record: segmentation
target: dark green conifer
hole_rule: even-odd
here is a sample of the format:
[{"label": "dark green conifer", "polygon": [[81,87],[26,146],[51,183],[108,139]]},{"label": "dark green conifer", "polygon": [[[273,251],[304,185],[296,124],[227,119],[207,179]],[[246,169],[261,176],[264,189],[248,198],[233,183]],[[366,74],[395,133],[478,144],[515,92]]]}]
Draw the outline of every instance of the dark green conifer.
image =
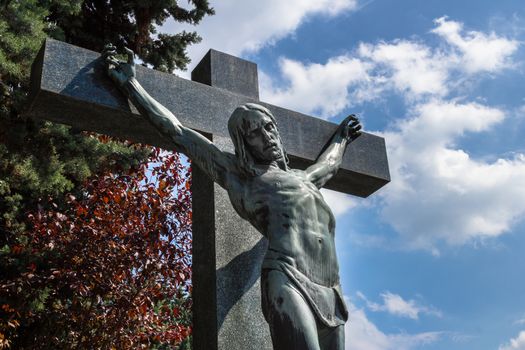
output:
[{"label": "dark green conifer", "polygon": [[184,69],[189,61],[185,51],[187,46],[201,40],[195,32],[183,32],[175,35],[158,33],[156,28],[171,17],[176,21],[197,24],[204,16],[214,14],[207,0],[190,0],[188,6],[180,7],[177,0],[139,0],[131,1],[109,0],[22,0],[16,1],[0,0],[0,233],[0,247],[24,228],[24,213],[49,197],[59,198],[61,194],[71,192],[78,195],[83,181],[93,174],[110,169],[117,171],[135,166],[146,158],[149,149],[132,147],[127,144],[78,132],[62,125],[28,119],[23,116],[29,89],[29,78],[31,64],[46,35],[61,40],[99,52],[107,42],[112,42],[121,48],[125,46],[133,48],[144,63],[163,71],[172,71],[176,68]]}]

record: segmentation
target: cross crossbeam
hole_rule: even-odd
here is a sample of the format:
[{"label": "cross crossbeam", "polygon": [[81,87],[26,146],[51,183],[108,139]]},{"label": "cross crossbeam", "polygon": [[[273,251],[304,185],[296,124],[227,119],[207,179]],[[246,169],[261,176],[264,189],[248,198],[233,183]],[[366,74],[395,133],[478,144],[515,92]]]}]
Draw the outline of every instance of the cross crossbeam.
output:
[{"label": "cross crossbeam", "polygon": [[[33,65],[32,84],[33,95],[28,115],[70,125],[76,128],[111,135],[168,149],[172,148],[170,142],[161,137],[155,129],[131,107],[128,102],[106,75],[104,65],[98,53],[48,38]],[[185,125],[203,133],[228,137],[227,120],[235,108],[247,102],[256,102],[265,106],[274,114],[285,148],[289,153],[292,168],[304,168],[313,162],[336,128],[335,124],[283,108],[258,101],[256,88],[249,89],[250,84],[257,86],[257,73],[255,64],[224,54],[212,50],[207,56],[220,56],[216,65],[229,58],[241,62],[242,74],[230,75],[231,80],[239,80],[228,85],[223,79],[221,87],[237,86],[239,91],[232,92],[223,88],[217,88],[139,66],[137,68],[137,78],[150,94],[173,113]],[[363,197],[368,196],[390,181],[384,139],[364,132],[360,137],[349,145],[339,173],[327,184],[327,188]],[[202,82],[211,84],[213,79],[207,79],[201,63],[197,75]],[[230,70],[223,68],[225,76]],[[242,95],[245,90],[249,95]]]}]

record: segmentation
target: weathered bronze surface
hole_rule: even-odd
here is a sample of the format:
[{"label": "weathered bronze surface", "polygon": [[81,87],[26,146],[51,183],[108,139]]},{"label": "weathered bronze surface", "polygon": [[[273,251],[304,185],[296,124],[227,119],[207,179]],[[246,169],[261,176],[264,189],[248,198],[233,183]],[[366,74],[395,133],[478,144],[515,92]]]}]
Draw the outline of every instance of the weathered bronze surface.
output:
[{"label": "weathered bronze surface", "polygon": [[347,144],[359,136],[361,127],[356,117],[352,115],[344,120],[321,152],[315,163],[304,170],[289,169],[285,151],[273,116],[269,110],[255,103],[249,103],[237,108],[230,117],[228,129],[235,147],[235,155],[223,152],[202,135],[182,125],[172,113],[149,95],[135,78],[135,67],[133,51],[128,50],[128,62],[122,62],[115,59],[116,52],[114,47],[108,46],[103,54],[107,64],[108,74],[146,119],[173,143],[174,148],[185,154],[212,179],[227,191],[233,206],[239,215],[253,225],[270,242],[262,266],[261,280],[263,313],[269,325],[274,349],[344,349],[344,326],[348,313],[340,290],[339,273],[334,241],[335,219],[319,190],[336,174],[341,163]]}]

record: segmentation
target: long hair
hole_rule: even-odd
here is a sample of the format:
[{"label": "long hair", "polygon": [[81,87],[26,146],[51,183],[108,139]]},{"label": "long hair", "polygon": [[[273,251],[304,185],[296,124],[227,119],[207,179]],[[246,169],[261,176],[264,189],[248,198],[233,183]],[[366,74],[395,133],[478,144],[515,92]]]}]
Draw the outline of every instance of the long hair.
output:
[{"label": "long hair", "polygon": [[[266,115],[276,124],[275,118],[268,109],[258,104],[252,103],[247,103],[235,109],[228,121],[228,129],[235,148],[235,154],[239,162],[240,168],[247,176],[259,176],[263,171],[259,170],[255,167],[256,163],[252,155],[246,145],[244,140],[245,130],[244,126],[246,125],[248,116],[253,113],[258,112]],[[282,148],[282,151],[285,162],[285,166],[288,167],[289,160],[285,150],[284,149],[280,135],[278,133],[279,142]]]}]

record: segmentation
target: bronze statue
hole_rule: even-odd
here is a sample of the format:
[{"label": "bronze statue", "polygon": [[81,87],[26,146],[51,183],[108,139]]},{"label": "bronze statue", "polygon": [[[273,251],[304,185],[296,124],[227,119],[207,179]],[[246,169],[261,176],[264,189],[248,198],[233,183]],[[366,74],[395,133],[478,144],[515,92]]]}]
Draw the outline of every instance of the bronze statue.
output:
[{"label": "bronze statue", "polygon": [[348,143],[360,135],[361,126],[355,115],[350,115],[342,122],[313,165],[304,170],[291,169],[273,116],[269,110],[257,104],[250,103],[237,108],[228,120],[228,127],[235,149],[235,155],[223,152],[202,135],[182,125],[173,114],[149,95],[135,78],[134,53],[126,48],[128,59],[125,63],[115,59],[116,48],[109,44],[103,52],[109,75],[143,115],[164,135],[171,139],[176,149],[185,154],[211,178],[227,191],[233,207],[240,216],[251,223],[270,242],[261,270],[262,310],[269,324],[274,350],[344,349],[344,327],[348,314],[340,287],[339,271],[334,242],[335,221],[334,216],[319,191],[338,170]]}]

